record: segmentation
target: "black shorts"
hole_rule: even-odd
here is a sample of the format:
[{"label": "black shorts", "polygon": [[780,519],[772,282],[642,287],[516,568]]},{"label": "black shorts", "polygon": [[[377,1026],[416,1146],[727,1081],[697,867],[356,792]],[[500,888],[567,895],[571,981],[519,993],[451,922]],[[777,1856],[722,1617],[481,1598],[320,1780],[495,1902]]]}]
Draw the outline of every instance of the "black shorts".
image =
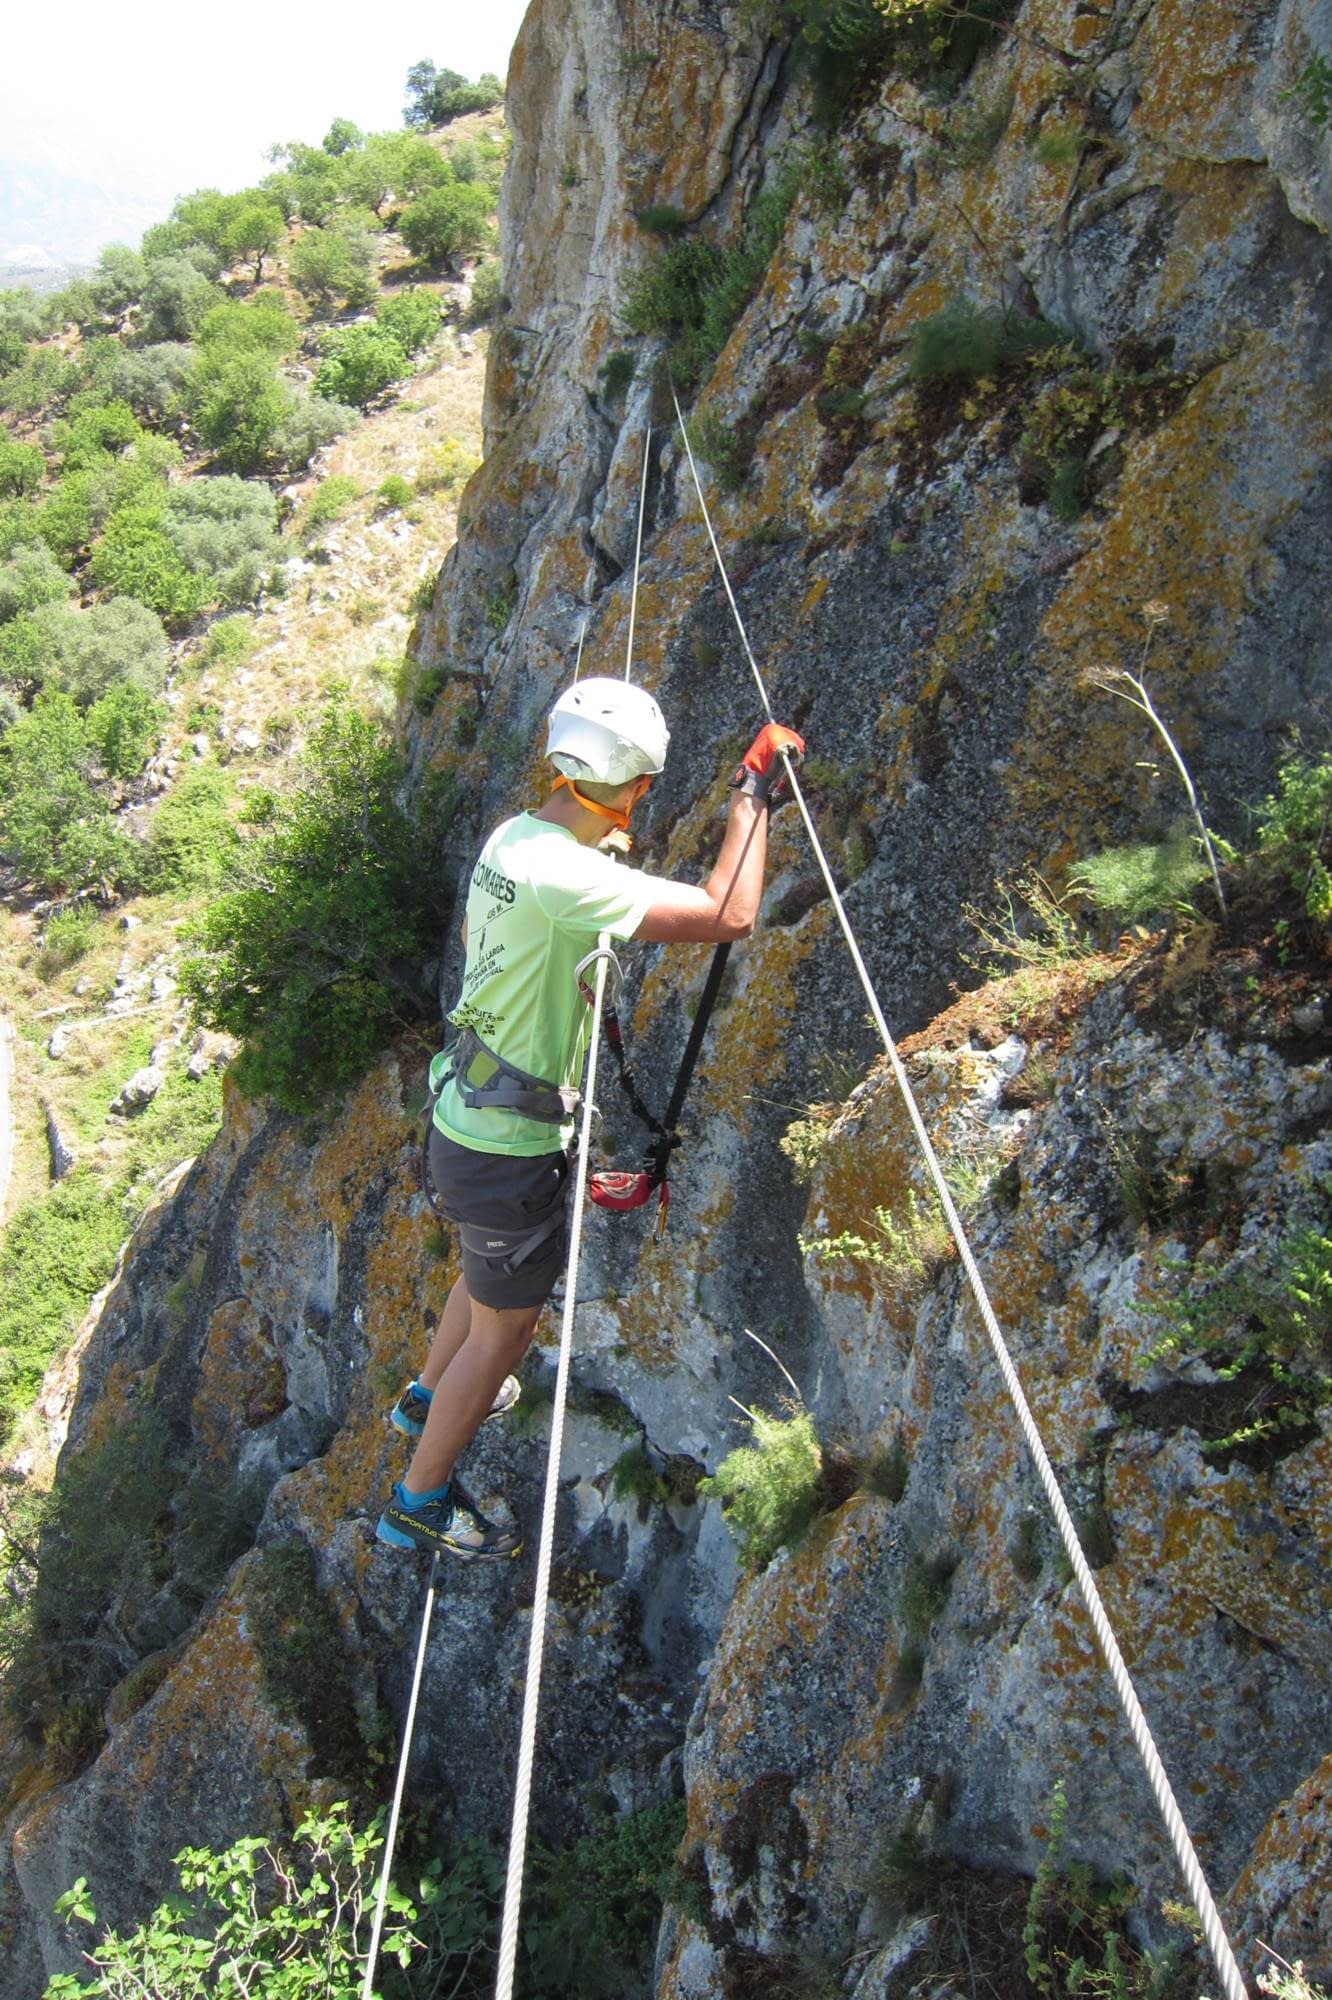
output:
[{"label": "black shorts", "polygon": [[479,1152],[453,1142],[431,1123],[427,1161],[439,1210],[459,1228],[463,1277],[469,1295],[479,1303],[498,1310],[533,1308],[544,1304],[564,1270],[567,1256],[566,1202],[570,1183],[570,1163],[562,1149],[530,1157]]}]

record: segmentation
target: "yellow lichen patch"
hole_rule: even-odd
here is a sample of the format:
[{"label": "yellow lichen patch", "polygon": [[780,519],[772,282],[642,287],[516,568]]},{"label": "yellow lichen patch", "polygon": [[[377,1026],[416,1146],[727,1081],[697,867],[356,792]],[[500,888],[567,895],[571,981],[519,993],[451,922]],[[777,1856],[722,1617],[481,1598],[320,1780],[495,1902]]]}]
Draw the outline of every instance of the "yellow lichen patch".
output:
[{"label": "yellow lichen patch", "polygon": [[83,1440],[83,1449],[90,1452],[101,1449],[122,1427],[137,1406],[142,1407],[151,1401],[151,1389],[157,1373],[156,1364],[146,1370],[134,1370],[123,1359],[116,1359],[108,1370],[103,1387],[90,1413]]},{"label": "yellow lichen patch", "polygon": [[310,1190],[316,1211],[339,1236],[349,1227],[359,1211],[367,1182],[380,1172],[385,1161],[398,1159],[405,1136],[404,1115],[384,1067],[372,1071],[352,1096],[326,1141],[317,1149],[310,1173]]},{"label": "yellow lichen patch", "polygon": [[1133,125],[1176,154],[1209,152],[1239,125],[1240,111],[1253,78],[1253,59],[1249,44],[1253,14],[1247,0],[1159,0],[1145,20],[1138,73],[1142,82]]},{"label": "yellow lichen patch", "polygon": [[1332,1981],[1332,1936],[1328,1928],[1328,1891],[1332,1878],[1332,1756],[1328,1756],[1271,1816],[1258,1839],[1249,1862],[1226,1899],[1233,1940],[1243,1962],[1259,1940],[1291,1962],[1302,1960],[1308,1980],[1322,1986]]},{"label": "yellow lichen patch", "polygon": [[[1239,1466],[1207,1480],[1207,1505],[1200,1507],[1196,1493],[1182,1489],[1163,1506],[1148,1462],[1135,1453],[1118,1452],[1107,1463],[1106,1493],[1123,1558],[1131,1565],[1155,1571],[1173,1592],[1173,1621],[1180,1636],[1205,1624],[1220,1609],[1264,1643],[1299,1657],[1311,1673],[1321,1674],[1325,1653],[1323,1636],[1332,1618],[1332,1581],[1314,1564],[1279,1560],[1279,1543],[1264,1476]],[[1306,1519],[1290,1523],[1308,1534],[1311,1523]]]},{"label": "yellow lichen patch", "polygon": [[649,1374],[664,1374],[677,1364],[679,1334],[696,1314],[696,1261],[693,1253],[704,1232],[701,1226],[691,1244],[691,1258],[680,1257],[677,1245],[668,1234],[661,1245],[645,1242],[633,1290],[616,1304],[615,1317],[620,1343]]},{"label": "yellow lichen patch", "polygon": [[1178,310],[1194,295],[1209,267],[1233,257],[1236,236],[1253,225],[1272,198],[1272,183],[1266,172],[1247,162],[1220,164],[1191,161],[1176,164],[1164,177],[1165,192],[1182,200],[1156,284],[1160,307]]},{"label": "yellow lichen patch", "polygon": [[747,1130],[749,1095],[785,1067],[783,1047],[787,1025],[798,1011],[797,970],[826,940],[833,913],[826,903],[814,910],[798,925],[758,933],[739,949],[742,957],[733,999],[713,1020],[711,1050],[705,1074],[701,1071],[696,1086],[695,1109],[698,1119],[720,1118]]},{"label": "yellow lichen patch", "polygon": [[233,1457],[244,1429],[260,1426],[276,1418],[287,1405],[285,1370],[272,1340],[272,1323],[244,1297],[225,1301],[211,1316],[200,1361],[198,1384],[191,1411],[193,1428],[207,1456],[224,1460]]},{"label": "yellow lichen patch", "polygon": [[826,576],[816,579],[807,591],[801,602],[799,615],[803,618],[808,616],[818,605],[829,587],[829,580]]},{"label": "yellow lichen patch", "polygon": [[161,1810],[187,1808],[203,1773],[228,1754],[234,1767],[245,1771],[252,1817],[247,1826],[282,1825],[285,1819],[284,1793],[302,1774],[308,1748],[303,1733],[275,1716],[263,1698],[259,1662],[243,1611],[243,1574],[249,1560],[236,1575],[226,1597],[183,1654],[154,1700],[151,1714],[133,1718],[98,1763],[99,1783],[104,1810],[139,1813],[145,1796],[159,1800]]},{"label": "yellow lichen patch", "polygon": [[1247,603],[1248,581],[1272,537],[1303,500],[1332,443],[1332,414],[1325,396],[1304,375],[1296,339],[1254,334],[1235,358],[1206,377],[1162,428],[1130,447],[1112,513],[1095,544],[1073,568],[1041,627],[1049,672],[1034,691],[1026,728],[1018,736],[1009,784],[1011,813],[1040,825],[1059,815],[1067,832],[1072,785],[1083,827],[1119,807],[1143,740],[1124,706],[1085,684],[1089,670],[1139,666],[1147,632],[1143,606],[1154,601],[1166,605],[1169,619],[1155,640],[1151,678],[1168,712],[1172,682],[1216,675],[1229,659]]}]

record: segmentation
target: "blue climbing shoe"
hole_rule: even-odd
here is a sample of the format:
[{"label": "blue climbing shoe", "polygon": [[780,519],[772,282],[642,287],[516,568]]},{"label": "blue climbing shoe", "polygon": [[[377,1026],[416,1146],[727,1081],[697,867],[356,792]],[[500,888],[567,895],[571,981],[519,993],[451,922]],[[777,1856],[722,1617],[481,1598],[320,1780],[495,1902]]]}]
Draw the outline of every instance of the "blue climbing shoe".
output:
[{"label": "blue climbing shoe", "polygon": [[[398,1430],[412,1439],[418,1439],[423,1434],[430,1405],[430,1397],[422,1393],[417,1382],[413,1381],[406,1386],[390,1414],[390,1422]],[[504,1415],[516,1405],[521,1395],[521,1386],[517,1377],[510,1375],[502,1383],[485,1421]]]},{"label": "blue climbing shoe", "polygon": [[401,1484],[395,1484],[390,1502],[379,1519],[375,1537],[387,1546],[398,1548],[420,1548],[432,1553],[445,1552],[466,1560],[510,1560],[521,1553],[522,1535],[488,1520],[471,1500],[457,1480],[452,1481],[443,1495],[409,1509]]}]

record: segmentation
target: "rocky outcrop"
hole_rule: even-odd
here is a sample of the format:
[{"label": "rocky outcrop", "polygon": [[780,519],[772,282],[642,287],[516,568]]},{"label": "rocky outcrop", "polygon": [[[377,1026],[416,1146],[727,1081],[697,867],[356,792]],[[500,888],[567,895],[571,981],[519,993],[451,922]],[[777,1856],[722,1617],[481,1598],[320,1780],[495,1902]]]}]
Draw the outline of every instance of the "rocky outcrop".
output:
[{"label": "rocky outcrop", "polygon": [[[509,309],[491,347],[487,448],[417,646],[442,688],[411,737],[414,762],[475,784],[456,850],[537,780],[536,725],[587,626],[584,663],[616,672],[625,655],[644,432],[653,425],[633,668],[667,707],[674,744],[640,834],[647,866],[690,874],[713,852],[725,768],[757,710],[662,387],[660,339],[629,337],[618,309],[628,277],[660,253],[634,212],[671,203],[696,233],[733,248],[760,187],[807,161],[777,252],[698,395],[739,454],[708,500],[772,706],[810,738],[806,791],[889,1020],[911,1032],[946,1008],[993,880],[1164,829],[1181,802],[1134,712],[1094,691],[1087,673],[1143,662],[1221,828],[1239,837],[1291,731],[1327,698],[1330,153],[1287,93],[1327,27],[1323,0],[1027,0],[948,102],[893,74],[863,91],[831,140],[814,131],[793,53],[712,0],[535,0],[514,55],[503,228]],[[886,1080],[872,1075],[832,1129],[810,1194],[775,1143],[795,1111],[845,1091],[874,1055],[861,997],[797,819],[781,814],[762,929],[736,954],[696,1088],[666,1244],[631,1220],[596,1223],[585,1249],[536,1819],[559,1834],[593,1792],[632,1805],[684,1772],[691,1909],[667,1921],[658,1966],[661,2000],[735,2000],[808,1950],[832,1959],[863,2000],[911,1985],[922,1946],[899,1928],[866,1859],[885,1837],[909,1832],[946,1866],[1012,1880],[1042,1855],[1054,1781],[1066,1780],[1070,1853],[1132,1876],[1146,1933],[1175,1887],[1170,1860],[954,1265],[907,1293],[798,1239],[864,1235],[921,1184]],[[1212,1019],[1189,962],[1129,955],[1045,1024],[944,1020],[912,1056],[928,1112],[952,1147],[1009,1163],[973,1220],[975,1246],[1210,1872],[1252,1965],[1256,1938],[1332,1972],[1326,1897],[1329,1554],[1326,1414],[1258,1453],[1204,1451],[1243,1422],[1210,1371],[1143,1359],[1158,1339],[1172,1256],[1222,1275],[1319,1216],[1331,1088],[1321,1015],[1298,1030],[1264,1012],[1285,969],[1260,955],[1257,995]],[[151,1398],[186,1466],[244,1475],[259,1511],[254,1545],[171,1634],[161,1668],[109,1707],[110,1738],[89,1771],[11,1813],[12,1994],[72,1955],[48,1908],[78,1872],[110,1917],[142,1911],[184,1839],[216,1842],[378,1776],[356,1751],[403,1709],[420,1580],[367,1539],[395,1458],[383,1413],[448,1286],[410,1166],[424,1049],[403,1047],[317,1132],[229,1098],[223,1136],[147,1222],[81,1350],[75,1445]],[[451,1579],[431,1649],[411,1788],[444,1833],[503,1831],[526,1639],[521,1576]],[[748,1327],[775,1348],[853,1471],[803,1544],[738,1583],[722,1521],[693,1483],[737,1438],[730,1398],[774,1406],[781,1385]],[[278,1700],[250,1610],[264,1562],[292,1541],[308,1547],[341,1644],[342,1721]],[[957,379],[908,372],[917,331],[955,300],[1057,325],[1078,344]],[[629,990],[640,1074],[669,1074],[705,971],[702,950],[632,953]],[[471,1482],[532,1518],[544,1458],[541,1427],[479,1442]],[[616,1497],[612,1466],[643,1438],[671,1478],[667,1506]],[[891,1498],[854,1472],[892,1458]],[[1067,459],[1078,473],[1056,509],[1050,481]]]}]

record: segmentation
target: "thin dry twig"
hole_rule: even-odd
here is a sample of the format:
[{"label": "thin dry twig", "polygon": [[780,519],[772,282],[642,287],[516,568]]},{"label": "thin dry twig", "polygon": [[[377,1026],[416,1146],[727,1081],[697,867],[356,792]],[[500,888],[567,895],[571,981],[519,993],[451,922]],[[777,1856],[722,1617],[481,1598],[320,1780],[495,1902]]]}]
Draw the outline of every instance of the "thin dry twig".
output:
[{"label": "thin dry twig", "polygon": [[1148,627],[1136,674],[1125,669],[1093,668],[1087,677],[1090,684],[1129,703],[1147,716],[1164,742],[1182,781],[1210,870],[1214,889],[1223,919],[1229,914],[1214,846],[1203,815],[1191,774],[1167,726],[1152,700],[1142,676],[1157,630],[1169,620],[1169,607],[1157,600],[1150,600],[1141,607]]}]

